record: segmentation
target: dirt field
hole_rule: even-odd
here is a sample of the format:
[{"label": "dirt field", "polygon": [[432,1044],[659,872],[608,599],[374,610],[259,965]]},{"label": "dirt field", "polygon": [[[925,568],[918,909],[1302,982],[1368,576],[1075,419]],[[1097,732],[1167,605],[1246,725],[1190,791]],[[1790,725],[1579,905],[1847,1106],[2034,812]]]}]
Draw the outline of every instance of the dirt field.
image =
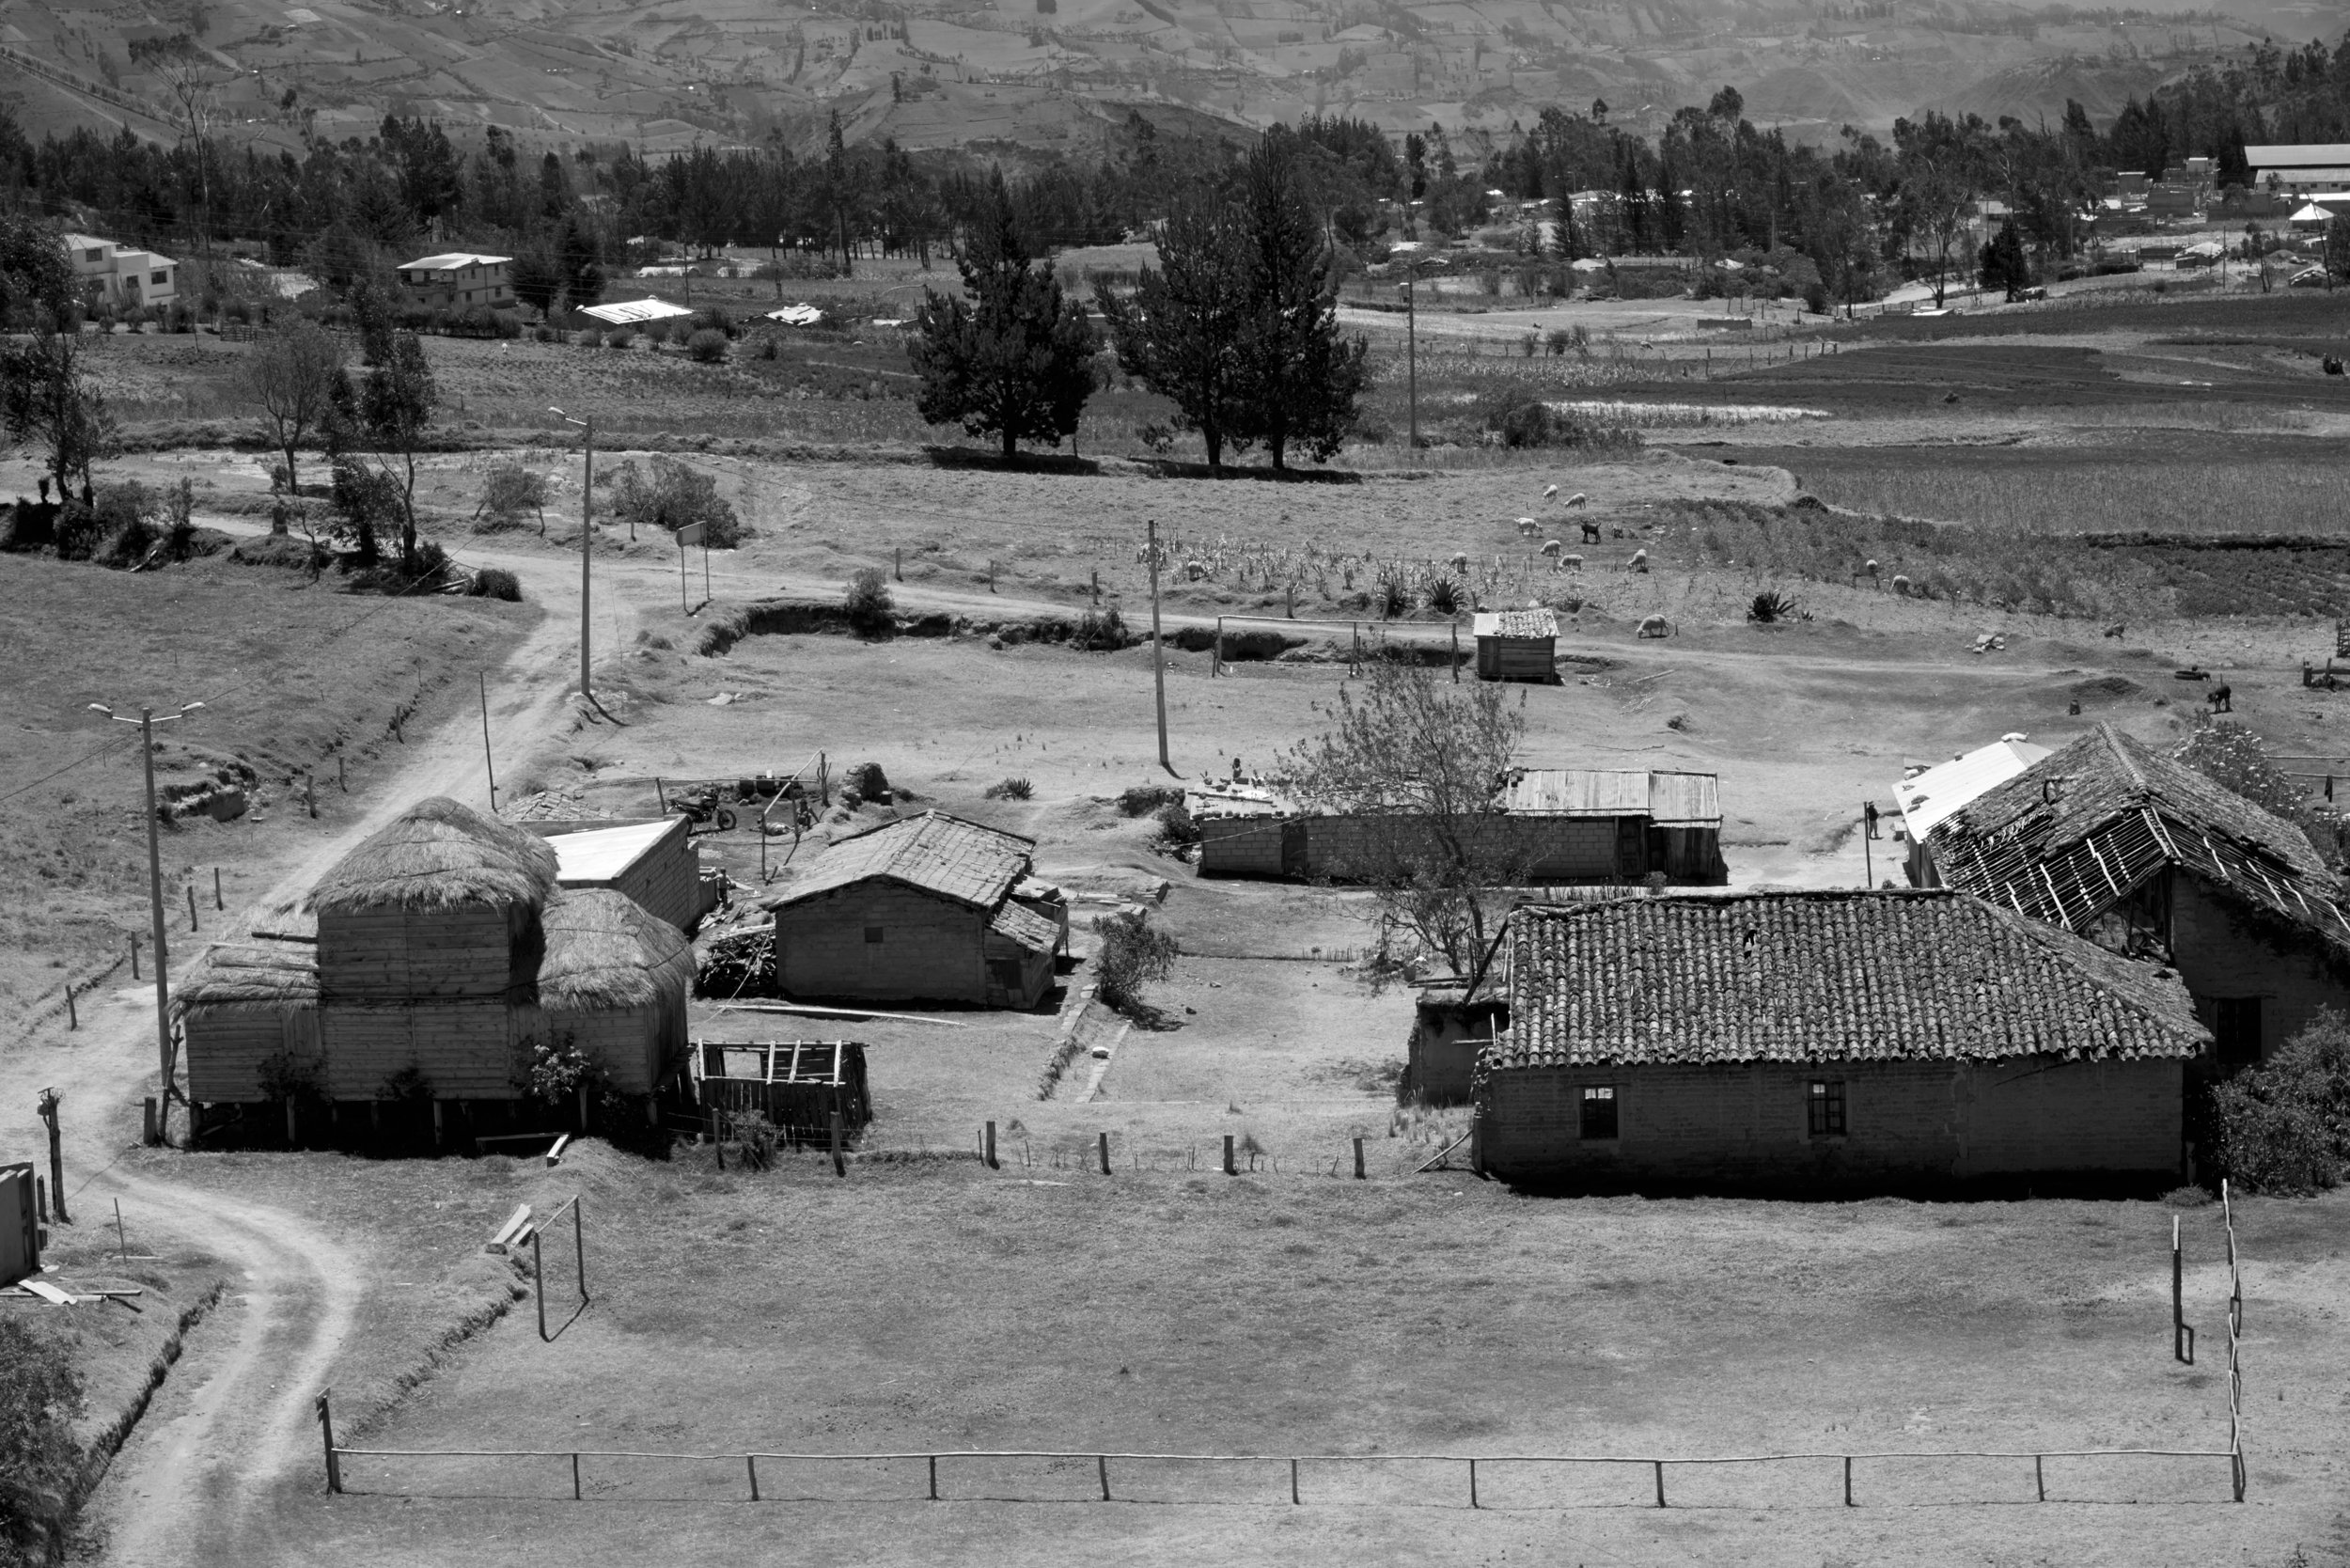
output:
[{"label": "dirt field", "polygon": [[[2201,1367],[2168,1361],[2161,1205],[1533,1201],[1418,1166],[1463,1127],[1459,1113],[1398,1113],[1391,1087],[1409,1007],[1353,973],[1362,901],[1329,891],[1203,881],[1111,803],[1158,773],[1148,649],[1087,654],[989,632],[1103,604],[1147,626],[1146,519],[1174,549],[1166,609],[1171,760],[1184,776],[1263,765],[1323,726],[1343,657],[1243,662],[1214,677],[1201,640],[1217,615],[1298,615],[1307,653],[1340,654],[1363,629],[1449,649],[1446,619],[1419,606],[1391,623],[1368,603],[1378,577],[1465,555],[1484,602],[1562,606],[1562,682],[1524,690],[1530,764],[1687,767],[1719,772],[1736,886],[1852,886],[1894,875],[1901,846],[1856,831],[1903,770],[2020,729],[2056,745],[2100,719],[2165,742],[2190,724],[2202,690],[2170,674],[2193,660],[2233,684],[2238,713],[2281,752],[2338,753],[2341,718],[2296,673],[2331,642],[2324,613],[2096,619],[1895,593],[1700,549],[1707,507],[1793,529],[1796,495],[1941,520],[1988,561],[2033,498],[2082,494],[2074,529],[2138,509],[2149,527],[2222,529],[2287,533],[2333,528],[2335,383],[2243,400],[2142,380],[2199,355],[2248,387],[2334,326],[2298,298],[2232,345],[2154,343],[2208,326],[2175,304],[2092,341],[1902,343],[1651,389],[1750,402],[1833,400],[1829,419],[1703,431],[1729,444],[1586,463],[1564,454],[1369,447],[1297,482],[1198,479],[1142,446],[1142,396],[1068,460],[1004,472],[910,419],[877,343],[798,347],[788,374],[629,351],[432,342],[464,450],[426,463],[425,513],[459,557],[517,572],[530,603],[396,605],[220,563],[137,577],[6,557],[19,733],[0,790],[21,790],[104,743],[81,703],[209,697],[187,740],[257,768],[260,818],[182,829],[176,873],[225,865],[228,910],[198,909],[205,938],[293,890],[394,808],[429,792],[488,798],[471,675],[487,670],[498,783],[633,816],[654,808],[656,781],[877,760],[911,798],[1028,833],[1081,917],[1141,897],[1186,948],[1151,1029],[1089,1023],[1087,1054],[1038,1098],[1068,990],[1035,1012],[806,1026],[868,1042],[878,1113],[847,1183],[796,1155],[767,1175],[633,1163],[590,1144],[565,1165],[124,1152],[153,1067],[151,994],[111,973],[69,1035],[47,992],[144,922],[131,751],[38,784],[4,847],[58,889],[13,917],[6,1082],[67,1088],[77,1202],[123,1201],[175,1259],[212,1258],[236,1279],[93,1506],[118,1562],[446,1561],[550,1547],[587,1561],[815,1554],[886,1563],[990,1558],[1738,1562],[2341,1561],[2342,1200],[2248,1205],[2251,1501],[2224,1504],[2224,1465],[2051,1466],[2049,1507],[2022,1509],[2029,1465],[1862,1466],[1849,1511],[1834,1468],[1673,1470],[1674,1507],[1657,1512],[1639,1474],[1494,1472],[1471,1513],[1456,1468],[1307,1471],[1297,1509],[1278,1470],[1118,1472],[1119,1493],[1198,1506],[1101,1506],[1089,1460],[950,1476],[946,1506],[901,1504],[907,1472],[761,1471],[768,1505],[734,1502],[740,1465],[588,1474],[574,1506],[565,1466],[352,1466],[353,1497],[321,1499],[309,1399],[331,1384],[355,1439],[376,1446],[858,1450],[936,1444],[1238,1452],[1698,1452],[2223,1444],[2212,1215],[2188,1215]],[[681,601],[676,553],[611,530],[595,548],[598,713],[576,704],[578,457],[534,434],[550,400],[612,419],[601,469],[691,443],[755,532]],[[587,1191],[596,1305],[552,1347],[479,1241],[511,1205]],[[236,345],[126,338],[107,372],[144,418],[222,419]],[[704,635],[754,602],[831,603],[863,565],[943,635],[757,632],[705,653]],[[196,481],[200,520],[243,535],[260,526],[266,459],[210,444],[122,459],[120,475]],[[516,458],[557,481],[546,531],[473,531],[483,471]],[[737,833],[702,841],[745,889],[786,885],[819,855]],[[353,793],[290,809],[284,778],[340,742]],[[1471,410],[1499,356],[1422,382],[1429,406]],[[1764,587],[1794,592],[1812,619],[1754,627],[1744,607]],[[1521,515],[1585,561],[1553,572],[1518,532]],[[697,1026],[748,1039],[788,1026],[702,1007]],[[1965,371],[1959,403],[1872,390]],[[1008,1168],[986,1172],[968,1153],[984,1121],[998,1123]],[[427,702],[398,742],[383,725],[420,687]],[[1214,1173],[1227,1134],[1254,1171]],[[1103,1132],[1118,1174],[1087,1173]],[[1371,1180],[1344,1176],[1362,1136]],[[1032,799],[984,798],[1016,776]]]}]

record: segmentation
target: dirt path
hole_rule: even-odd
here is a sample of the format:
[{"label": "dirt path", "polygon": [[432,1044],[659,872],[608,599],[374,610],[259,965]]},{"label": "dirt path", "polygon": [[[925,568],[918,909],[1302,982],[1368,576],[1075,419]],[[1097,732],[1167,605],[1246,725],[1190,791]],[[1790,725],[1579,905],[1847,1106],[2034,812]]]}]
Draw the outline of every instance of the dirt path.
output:
[{"label": "dirt path", "polygon": [[[371,1261],[363,1247],[349,1246],[290,1211],[247,1202],[174,1181],[169,1165],[134,1172],[119,1160],[133,1100],[154,1085],[152,989],[126,985],[86,1012],[76,1047],[42,1064],[47,1081],[64,1091],[70,1116],[69,1168],[92,1172],[71,1195],[74,1211],[96,1215],[118,1198],[150,1233],[221,1260],[233,1276],[226,1306],[191,1337],[184,1359],[92,1498],[88,1518],[107,1544],[105,1560],[133,1568],[197,1560],[242,1561],[269,1494],[289,1476],[318,1464],[312,1403],[349,1336],[368,1285]],[[553,611],[509,659],[493,686],[492,712],[507,734],[540,738],[573,723],[577,577],[546,557],[507,559],[531,597]],[[320,838],[290,862],[256,911],[298,895],[342,853],[420,794],[438,792],[478,801],[487,795],[478,729],[467,716],[411,741],[415,755],[400,778],[358,823]],[[637,620],[628,594],[616,594],[597,613],[625,641]],[[203,950],[194,944],[175,955],[181,966]]]}]

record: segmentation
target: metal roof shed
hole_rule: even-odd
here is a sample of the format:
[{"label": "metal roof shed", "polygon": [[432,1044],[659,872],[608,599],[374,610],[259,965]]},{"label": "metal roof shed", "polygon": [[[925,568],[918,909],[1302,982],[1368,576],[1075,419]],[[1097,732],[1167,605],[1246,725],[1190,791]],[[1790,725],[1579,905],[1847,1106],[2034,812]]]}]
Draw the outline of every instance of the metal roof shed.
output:
[{"label": "metal roof shed", "polygon": [[1556,682],[1556,642],[1559,628],[1556,613],[1545,606],[1525,609],[1476,613],[1471,629],[1476,644],[1476,671],[1480,680],[1525,680]]}]

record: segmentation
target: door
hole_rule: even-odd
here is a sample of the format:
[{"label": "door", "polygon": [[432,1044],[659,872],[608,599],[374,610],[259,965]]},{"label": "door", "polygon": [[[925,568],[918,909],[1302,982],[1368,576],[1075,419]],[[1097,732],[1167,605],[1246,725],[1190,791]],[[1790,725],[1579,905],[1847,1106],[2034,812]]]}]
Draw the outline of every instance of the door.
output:
[{"label": "door", "polygon": [[1646,835],[1643,820],[1636,818],[1619,818],[1617,822],[1618,850],[1618,876],[1625,882],[1637,881],[1645,876],[1649,868],[1646,853]]},{"label": "door", "polygon": [[1281,874],[1306,880],[1310,874],[1308,852],[1308,823],[1302,819],[1285,820],[1280,826]]}]

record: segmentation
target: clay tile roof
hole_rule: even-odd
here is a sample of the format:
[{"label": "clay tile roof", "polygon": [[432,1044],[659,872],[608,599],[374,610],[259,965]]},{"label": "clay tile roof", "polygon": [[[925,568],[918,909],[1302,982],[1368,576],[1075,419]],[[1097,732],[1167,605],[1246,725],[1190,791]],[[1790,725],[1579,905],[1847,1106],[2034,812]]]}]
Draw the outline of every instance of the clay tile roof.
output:
[{"label": "clay tile roof", "polygon": [[990,912],[1029,870],[1035,841],[933,810],[885,823],[833,842],[807,875],[761,902],[772,911],[862,881],[878,878],[891,880]]},{"label": "clay tile roof", "polygon": [[1577,906],[1524,906],[1512,915],[1507,939],[1512,1025],[1481,1058],[1488,1071],[1561,1065],[2008,1058],[2043,1054],[2131,1058],[2194,1057],[2210,1043],[2175,973],[2115,956],[2084,940],[1957,893],[1839,891],[1631,899]]},{"label": "clay tile roof", "polygon": [[1540,639],[1556,638],[1559,632],[1556,612],[1548,606],[1526,609],[1479,612],[1473,616],[1472,636]]},{"label": "clay tile roof", "polygon": [[2103,725],[1979,797],[1936,825],[1926,839],[1943,881],[2001,906],[2078,931],[2167,865],[2188,871],[2243,901],[2350,948],[2350,921],[2324,863],[2302,830],[2178,761]]},{"label": "clay tile roof", "polygon": [[991,923],[992,931],[1034,951],[1050,953],[1058,950],[1059,933],[1056,923],[1015,902],[1006,902],[995,913]]}]

